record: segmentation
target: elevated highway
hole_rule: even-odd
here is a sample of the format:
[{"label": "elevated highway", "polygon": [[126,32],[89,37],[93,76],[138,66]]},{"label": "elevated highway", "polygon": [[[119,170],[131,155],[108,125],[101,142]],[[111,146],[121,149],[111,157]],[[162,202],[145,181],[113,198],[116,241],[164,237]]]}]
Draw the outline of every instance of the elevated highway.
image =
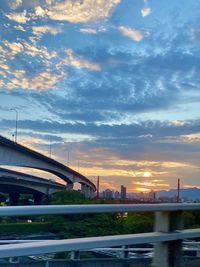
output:
[{"label": "elevated highway", "polygon": [[17,166],[25,167],[43,170],[53,174],[65,181],[67,184],[67,188],[72,189],[75,182],[76,183],[80,183],[83,192],[88,195],[92,195],[96,190],[95,185],[87,178],[78,172],[53,159],[31,149],[19,144],[12,141],[0,135],[0,165]]},{"label": "elevated highway", "polygon": [[2,168],[0,168],[0,192],[9,194],[9,196],[11,204],[16,205],[18,201],[20,194],[31,194],[33,195],[35,204],[40,204],[42,199],[45,195],[47,197],[52,194],[65,189],[67,187],[66,186],[56,182],[52,180],[43,179],[36,176],[30,175],[15,171]]}]

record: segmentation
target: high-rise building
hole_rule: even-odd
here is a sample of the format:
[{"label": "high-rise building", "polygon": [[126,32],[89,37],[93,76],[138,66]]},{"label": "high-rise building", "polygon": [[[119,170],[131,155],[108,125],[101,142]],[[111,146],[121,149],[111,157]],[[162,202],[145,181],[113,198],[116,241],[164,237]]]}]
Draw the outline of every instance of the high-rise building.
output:
[{"label": "high-rise building", "polygon": [[113,191],[109,190],[111,189],[107,189],[102,192],[103,194],[103,198],[108,199],[114,198],[113,197]]},{"label": "high-rise building", "polygon": [[126,199],[126,187],[122,185],[121,186],[121,199]]},{"label": "high-rise building", "polygon": [[149,193],[149,199],[153,201],[155,201],[156,197],[156,195],[154,191],[152,189]]},{"label": "high-rise building", "polygon": [[119,199],[120,198],[120,194],[119,191],[115,191],[114,193],[114,197],[115,199]]}]

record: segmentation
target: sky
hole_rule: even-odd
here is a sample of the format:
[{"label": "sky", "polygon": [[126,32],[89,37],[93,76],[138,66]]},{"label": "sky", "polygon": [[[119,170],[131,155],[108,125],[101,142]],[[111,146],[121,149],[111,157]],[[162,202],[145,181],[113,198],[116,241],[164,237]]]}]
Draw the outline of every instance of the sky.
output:
[{"label": "sky", "polygon": [[0,134],[12,140],[15,132],[16,113],[18,113],[18,142],[43,153],[77,170],[95,182],[100,175],[100,190],[108,188],[118,190],[123,183],[129,192],[155,190],[166,190],[176,187],[178,177],[183,188],[200,187],[200,74],[200,0],[71,0],[0,0]]}]

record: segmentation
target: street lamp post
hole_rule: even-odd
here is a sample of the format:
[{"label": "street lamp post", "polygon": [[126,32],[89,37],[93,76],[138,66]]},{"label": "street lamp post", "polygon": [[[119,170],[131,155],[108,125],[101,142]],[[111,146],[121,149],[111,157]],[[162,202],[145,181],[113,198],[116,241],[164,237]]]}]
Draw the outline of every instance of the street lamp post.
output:
[{"label": "street lamp post", "polygon": [[15,126],[15,143],[17,143],[17,139],[18,129],[18,110],[14,108],[10,109],[13,111],[15,111],[16,115]]}]

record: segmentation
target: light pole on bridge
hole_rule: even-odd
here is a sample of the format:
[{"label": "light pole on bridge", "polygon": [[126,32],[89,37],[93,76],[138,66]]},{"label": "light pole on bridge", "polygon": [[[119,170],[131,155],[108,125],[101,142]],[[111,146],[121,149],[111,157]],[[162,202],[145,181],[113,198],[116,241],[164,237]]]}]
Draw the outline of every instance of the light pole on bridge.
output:
[{"label": "light pole on bridge", "polygon": [[16,108],[13,108],[9,110],[15,111],[16,115],[15,124],[15,143],[17,143],[17,139],[18,129],[18,110]]}]

